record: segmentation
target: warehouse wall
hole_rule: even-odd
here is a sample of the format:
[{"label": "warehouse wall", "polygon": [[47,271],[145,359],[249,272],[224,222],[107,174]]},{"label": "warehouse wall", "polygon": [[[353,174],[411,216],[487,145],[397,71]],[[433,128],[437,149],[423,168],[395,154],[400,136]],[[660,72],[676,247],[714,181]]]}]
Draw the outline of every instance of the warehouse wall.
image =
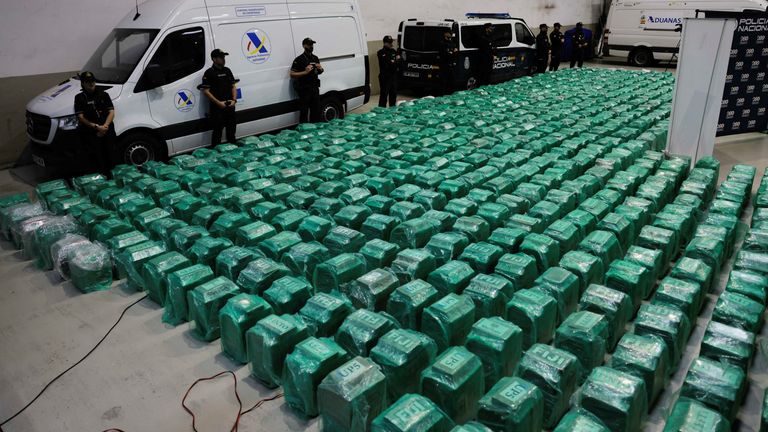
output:
[{"label": "warehouse wall", "polygon": [[[26,0],[22,1],[3,1],[0,10],[0,91],[4,101],[0,108],[0,167],[12,164],[26,145],[24,114],[26,103],[43,90],[56,84],[79,69],[108,32],[135,5],[134,0],[61,0]],[[597,22],[602,9],[602,0],[478,0],[476,6],[469,7],[467,0],[359,0],[365,21],[369,51],[372,57],[381,46],[381,39],[386,34],[396,35],[399,21],[409,18],[461,18],[465,12],[509,12],[514,15],[524,17],[533,28],[541,22],[552,23],[558,20],[567,26],[581,20],[587,25]],[[372,58],[372,81],[374,93],[378,93],[378,63]]]}]

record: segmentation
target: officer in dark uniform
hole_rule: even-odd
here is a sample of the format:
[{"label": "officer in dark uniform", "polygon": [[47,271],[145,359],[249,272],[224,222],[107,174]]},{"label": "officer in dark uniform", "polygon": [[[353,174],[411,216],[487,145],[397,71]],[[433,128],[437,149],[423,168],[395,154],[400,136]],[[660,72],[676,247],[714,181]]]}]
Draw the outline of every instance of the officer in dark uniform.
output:
[{"label": "officer in dark uniform", "polygon": [[550,71],[557,71],[559,67],[561,59],[565,38],[561,30],[561,23],[555,23],[553,32],[550,34],[551,50]]},{"label": "officer in dark uniform", "polygon": [[484,30],[479,39],[478,54],[477,85],[481,86],[490,84],[492,71],[493,71],[495,46],[494,43],[494,39],[492,35],[493,31],[493,25],[487,22],[484,26]]},{"label": "officer in dark uniform", "polygon": [[383,48],[378,51],[377,54],[380,70],[379,77],[380,90],[379,107],[387,107],[388,102],[390,107],[396,105],[397,93],[397,76],[399,56],[393,45],[394,39],[388,35],[383,38]]},{"label": "officer in dark uniform", "polygon": [[225,67],[225,57],[229,54],[217,48],[211,52],[212,66],[206,70],[203,76],[202,83],[199,87],[210,102],[209,116],[212,128],[211,146],[221,144],[222,132],[226,127],[226,141],[234,144],[236,140],[236,123],[235,107],[237,100],[236,80],[229,68]]},{"label": "officer in dark uniform", "polygon": [[439,47],[439,58],[440,74],[442,94],[446,95],[451,93],[453,89],[454,72],[456,63],[456,57],[458,50],[451,31],[447,29]]},{"label": "officer in dark uniform", "polygon": [[319,77],[324,71],[318,57],[313,54],[314,45],[316,42],[310,38],[305,38],[302,42],[304,52],[293,60],[290,72],[294,87],[299,96],[300,110],[300,123],[304,123],[316,121],[319,117],[319,97],[320,81]]},{"label": "officer in dark uniform", "polygon": [[96,167],[100,173],[108,175],[111,167],[113,146],[116,136],[113,123],[115,113],[113,104],[109,95],[102,90],[97,88],[95,76],[91,72],[85,71],[79,75],[82,91],[75,96],[74,103],[75,112],[78,117],[79,123],[78,130],[84,150],[89,157],[91,164]]},{"label": "officer in dark uniform", "polygon": [[537,69],[537,73],[542,73],[546,72],[548,61],[549,60],[550,46],[548,35],[548,26],[544,24],[539,25],[540,32],[536,38],[536,47]]},{"label": "officer in dark uniform", "polygon": [[583,67],[584,58],[588,45],[583,29],[583,24],[580,22],[576,24],[575,34],[574,32],[572,41],[573,47],[573,52],[570,64],[571,69],[575,67],[577,63],[579,68]]}]

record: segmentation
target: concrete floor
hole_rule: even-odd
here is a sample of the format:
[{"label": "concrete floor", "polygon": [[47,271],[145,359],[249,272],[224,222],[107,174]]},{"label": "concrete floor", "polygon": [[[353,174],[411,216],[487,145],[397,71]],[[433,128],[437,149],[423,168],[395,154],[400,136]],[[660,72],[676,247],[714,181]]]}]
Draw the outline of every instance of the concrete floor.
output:
[{"label": "concrete floor", "polygon": [[[242,403],[248,408],[256,400],[276,394],[252,379],[246,366],[236,365],[221,354],[219,343],[204,344],[193,337],[187,324],[173,328],[161,322],[162,309],[145,299],[130,310],[104,344],[84,362],[59,380],[28,410],[4,427],[3,431],[95,431],[118,428],[128,431],[190,431],[191,419],[181,406],[182,396],[195,379],[212,375],[224,370],[236,371]],[[103,335],[114,322],[123,308],[143,296],[117,282],[107,291],[83,295],[68,282],[62,282],[54,272],[40,272],[6,242],[0,242],[0,331],[0,421],[4,420],[33,398],[48,381],[82,357]],[[230,429],[237,409],[230,378],[221,377],[218,381],[200,384],[190,396],[189,404],[197,414],[199,431],[217,431]],[[752,134],[719,139],[714,154],[722,162],[721,181],[734,163],[757,165],[759,177],[768,165],[768,135]],[[276,400],[242,418],[240,431],[320,430],[318,420],[306,422],[288,410],[283,400]],[[695,356],[713,305],[711,300],[696,325],[680,370],[648,418],[646,430],[661,430],[660,419],[666,415],[673,395],[678,391],[688,365]],[[758,431],[762,394],[768,381],[765,356],[759,346],[750,376],[752,383],[738,429],[744,431]],[[33,189],[6,170],[0,172],[0,194]],[[28,181],[43,177],[43,173],[30,168],[15,171]],[[727,266],[723,271],[718,292],[724,288]]]}]

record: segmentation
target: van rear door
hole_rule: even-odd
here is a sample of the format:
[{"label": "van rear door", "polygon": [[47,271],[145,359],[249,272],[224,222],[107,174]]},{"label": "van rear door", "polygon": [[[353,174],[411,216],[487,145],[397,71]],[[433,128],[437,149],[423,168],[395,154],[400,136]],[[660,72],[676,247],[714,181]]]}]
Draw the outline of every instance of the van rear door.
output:
[{"label": "van rear door", "polygon": [[410,83],[414,85],[437,85],[439,81],[439,48],[442,42],[444,33],[452,28],[447,26],[432,26],[421,23],[415,23],[404,25],[401,46],[401,54],[403,62],[401,70],[401,76],[406,87]]}]

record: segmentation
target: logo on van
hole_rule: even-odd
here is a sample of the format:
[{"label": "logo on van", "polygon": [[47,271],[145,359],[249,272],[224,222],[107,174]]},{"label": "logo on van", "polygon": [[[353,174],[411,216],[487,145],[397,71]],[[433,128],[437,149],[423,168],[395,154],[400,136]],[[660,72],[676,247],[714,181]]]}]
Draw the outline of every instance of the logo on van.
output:
[{"label": "logo on van", "polygon": [[176,109],[180,112],[188,112],[192,110],[195,103],[193,94],[190,90],[184,89],[179,91],[176,95],[174,99]]},{"label": "logo on van", "polygon": [[247,30],[242,39],[242,49],[244,55],[248,61],[254,64],[260,64],[266,62],[270,56],[271,52],[271,44],[268,35],[260,29],[254,29]]}]

